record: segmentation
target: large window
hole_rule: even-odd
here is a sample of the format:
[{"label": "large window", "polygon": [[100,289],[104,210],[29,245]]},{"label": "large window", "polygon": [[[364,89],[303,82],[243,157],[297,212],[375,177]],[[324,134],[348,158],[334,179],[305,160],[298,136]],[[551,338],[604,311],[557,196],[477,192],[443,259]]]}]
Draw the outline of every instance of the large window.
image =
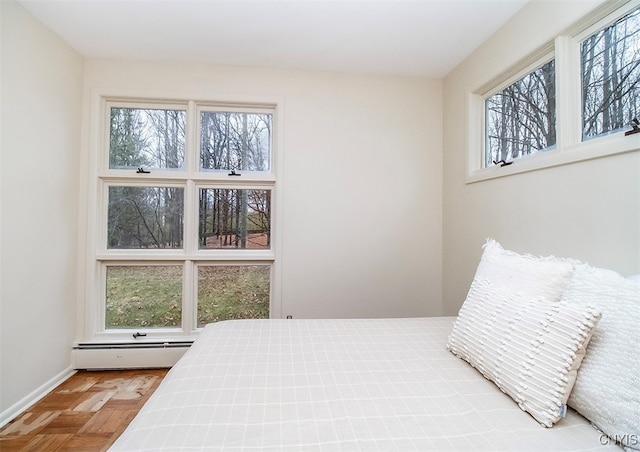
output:
[{"label": "large window", "polygon": [[97,227],[95,260],[97,268],[91,285],[95,290],[96,334],[131,336],[131,332],[147,335],[189,334],[208,323],[228,319],[269,317],[275,257],[272,237],[274,196],[276,176],[273,170],[275,107],[202,104],[191,101],[164,103],[102,99],[104,140],[98,165],[96,183],[98,204],[96,208]]},{"label": "large window", "polygon": [[640,116],[640,0],[604,2],[583,19],[476,89],[470,96],[469,121],[469,159],[467,183],[594,158],[637,150],[640,134],[629,133]]}]

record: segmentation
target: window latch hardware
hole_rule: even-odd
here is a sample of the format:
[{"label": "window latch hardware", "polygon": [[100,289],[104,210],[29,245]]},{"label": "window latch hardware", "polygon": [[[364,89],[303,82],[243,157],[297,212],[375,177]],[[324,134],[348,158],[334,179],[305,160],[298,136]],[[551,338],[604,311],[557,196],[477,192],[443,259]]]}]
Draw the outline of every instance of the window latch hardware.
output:
[{"label": "window latch hardware", "polygon": [[236,173],[235,170],[231,170],[231,172],[227,175],[230,176],[241,176],[241,174],[240,173]]},{"label": "window latch hardware", "polygon": [[139,167],[139,169],[138,167],[136,173],[141,174],[148,174],[151,172],[147,170],[142,169],[144,168],[143,167]]},{"label": "window latch hardware", "polygon": [[133,338],[136,339],[139,337],[144,337],[148,335],[145,333],[144,333],[137,332],[133,334]]},{"label": "window latch hardware", "polygon": [[625,132],[625,136],[631,135],[633,134],[640,133],[640,121],[636,118],[635,118],[631,120],[631,124],[632,130],[627,131]]},{"label": "window latch hardware", "polygon": [[498,165],[501,167],[507,166],[512,164],[514,162],[512,161],[506,162],[503,158],[502,160],[494,161],[493,160],[494,165]]}]

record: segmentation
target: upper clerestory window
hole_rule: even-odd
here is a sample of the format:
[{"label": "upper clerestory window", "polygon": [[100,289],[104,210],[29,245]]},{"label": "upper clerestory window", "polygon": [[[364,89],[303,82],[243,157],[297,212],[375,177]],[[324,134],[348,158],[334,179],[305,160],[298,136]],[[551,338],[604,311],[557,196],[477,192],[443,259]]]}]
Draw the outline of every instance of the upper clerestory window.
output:
[{"label": "upper clerestory window", "polygon": [[582,139],[586,140],[603,135],[613,133],[628,127],[633,119],[640,117],[640,6],[605,28],[595,32],[580,43],[582,87]]},{"label": "upper clerestory window", "polygon": [[469,183],[624,153],[640,151],[640,0],[616,0],[604,2],[568,28],[472,91],[469,97],[467,142],[468,158],[466,182]]},{"label": "upper clerestory window", "polygon": [[556,143],[556,115],[555,60],[550,60],[500,91],[485,99],[485,167],[500,164],[528,155],[554,148]]}]

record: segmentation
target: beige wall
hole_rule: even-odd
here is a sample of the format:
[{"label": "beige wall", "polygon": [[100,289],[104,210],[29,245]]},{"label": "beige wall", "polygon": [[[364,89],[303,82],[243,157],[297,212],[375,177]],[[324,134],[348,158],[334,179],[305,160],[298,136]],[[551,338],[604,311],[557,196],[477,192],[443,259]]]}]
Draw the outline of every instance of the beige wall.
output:
[{"label": "beige wall", "polygon": [[424,79],[189,65],[85,61],[16,3],[10,0],[0,2],[2,17],[2,101],[1,208],[2,280],[0,314],[0,424],[70,372],[70,348],[83,329],[83,289],[86,197],[82,186],[88,163],[89,95],[95,87],[129,95],[141,89],[158,93],[199,92],[209,98],[278,98],[284,102],[283,172],[278,182],[282,195],[281,300],[281,313],[298,317],[382,317],[436,315],[441,314],[442,140],[442,82]]},{"label": "beige wall", "polygon": [[1,269],[2,273],[0,335],[0,413],[5,412],[51,380],[70,371],[70,351],[76,328],[76,285],[79,148],[82,98],[82,59],[54,34],[44,27],[15,2],[3,0],[0,4],[2,12],[2,74],[1,205],[2,213],[1,240]]},{"label": "beige wall", "polygon": [[95,88],[129,96],[141,91],[169,95],[196,91],[209,98],[277,98],[283,100],[283,172],[278,182],[282,195],[281,300],[281,314],[297,317],[387,317],[456,314],[466,294],[486,237],[493,237],[516,251],[574,257],[627,274],[640,272],[640,152],[635,152],[465,185],[466,163],[465,119],[468,93],[561,31],[599,2],[532,2],[444,80],[229,67],[92,60],[85,61],[12,1],[0,1],[2,17],[2,99],[1,210],[2,280],[0,312],[0,413],[7,410],[68,369],[70,348],[83,319],[76,323],[76,306],[82,306],[84,245],[78,249],[76,236],[84,237],[83,223],[88,200],[81,189],[88,167],[90,95]]},{"label": "beige wall", "polygon": [[280,99],[283,103],[283,172],[277,183],[282,195],[281,305],[282,316],[292,315],[296,318],[325,317],[383,317],[437,315],[441,313],[441,277],[442,147],[441,140],[442,82],[416,78],[390,77],[265,69],[88,60],[85,69],[85,87],[88,98],[95,89],[134,96],[138,92],[150,92],[161,97],[195,92],[206,98]]},{"label": "beige wall", "polygon": [[444,120],[443,301],[445,314],[456,314],[464,299],[479,259],[482,245],[487,237],[493,237],[507,247],[521,252],[577,258],[595,265],[614,269],[626,275],[640,272],[640,151],[592,160],[465,185],[467,149],[464,132],[468,94],[571,25],[600,2],[594,1],[551,2],[533,1],[523,8],[518,15],[445,78],[444,85]]}]

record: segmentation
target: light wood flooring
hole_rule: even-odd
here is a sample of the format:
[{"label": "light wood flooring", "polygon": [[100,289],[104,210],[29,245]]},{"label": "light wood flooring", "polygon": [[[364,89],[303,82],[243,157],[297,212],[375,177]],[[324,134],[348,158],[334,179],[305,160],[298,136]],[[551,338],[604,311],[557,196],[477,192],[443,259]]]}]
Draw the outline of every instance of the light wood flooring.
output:
[{"label": "light wood flooring", "polygon": [[116,440],[166,375],[169,369],[105,371],[80,371],[59,386],[41,400],[3,427],[0,431],[0,451],[105,451]]}]

